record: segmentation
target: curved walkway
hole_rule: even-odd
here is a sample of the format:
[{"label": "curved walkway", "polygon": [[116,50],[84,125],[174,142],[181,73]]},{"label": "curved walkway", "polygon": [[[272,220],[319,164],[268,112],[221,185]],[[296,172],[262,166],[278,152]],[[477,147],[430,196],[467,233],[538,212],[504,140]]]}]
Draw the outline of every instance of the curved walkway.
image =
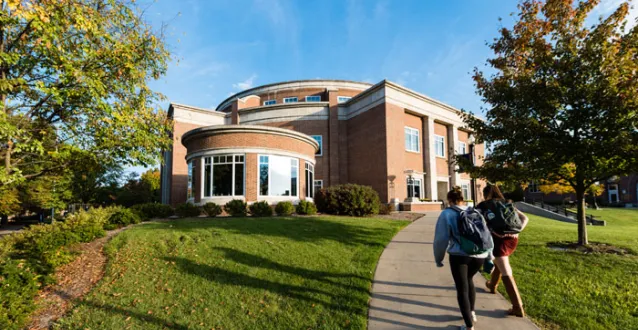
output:
[{"label": "curved walkway", "polygon": [[[439,212],[428,214],[412,223],[394,237],[382,254],[375,273],[372,289],[372,297],[369,308],[368,323],[368,330],[393,329],[457,329],[463,323],[456,299],[456,293],[447,258],[444,262],[445,267],[437,268],[434,262],[432,245],[435,225]],[[487,293],[484,285],[485,280],[478,275],[474,278],[477,291],[476,302],[476,311],[478,318],[474,329],[503,330],[507,329],[526,330],[538,330],[536,326],[526,318],[507,317],[504,311],[511,306],[500,294],[495,295]]]}]

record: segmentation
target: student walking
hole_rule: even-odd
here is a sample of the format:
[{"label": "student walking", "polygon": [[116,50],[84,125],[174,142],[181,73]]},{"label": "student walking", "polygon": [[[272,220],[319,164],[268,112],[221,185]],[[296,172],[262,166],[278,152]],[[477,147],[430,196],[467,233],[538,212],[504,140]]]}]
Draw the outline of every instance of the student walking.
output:
[{"label": "student walking", "polygon": [[505,285],[506,291],[512,303],[512,308],[507,311],[508,315],[512,315],[520,317],[525,317],[522,300],[515,281],[513,275],[509,260],[509,256],[515,251],[518,244],[518,235],[525,227],[529,221],[528,217],[513,206],[510,202],[506,201],[498,186],[494,185],[487,185],[483,190],[484,201],[480,203],[477,207],[483,214],[489,227],[493,238],[494,246],[493,253],[495,258],[494,261],[495,266],[491,274],[490,280],[486,282],[486,286],[491,293],[495,294],[500,280]]},{"label": "student walking", "polygon": [[460,187],[454,187],[447,195],[447,199],[450,206],[441,213],[437,221],[433,246],[435,260],[437,267],[443,267],[443,260],[447,250],[451,270],[457,292],[457,299],[465,324],[461,329],[474,330],[474,322],[476,322],[475,304],[476,294],[472,278],[480,269],[487,257],[491,258],[492,238],[481,214],[472,208],[466,208],[462,205],[464,198]]}]

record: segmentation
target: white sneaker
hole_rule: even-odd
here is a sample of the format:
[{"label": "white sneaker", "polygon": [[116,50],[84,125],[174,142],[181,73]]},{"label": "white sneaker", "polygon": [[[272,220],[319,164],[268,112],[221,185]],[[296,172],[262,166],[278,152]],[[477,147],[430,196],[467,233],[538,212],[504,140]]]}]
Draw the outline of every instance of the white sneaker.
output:
[{"label": "white sneaker", "polygon": [[471,314],[473,322],[477,322],[477,317],[475,311],[472,311]]}]

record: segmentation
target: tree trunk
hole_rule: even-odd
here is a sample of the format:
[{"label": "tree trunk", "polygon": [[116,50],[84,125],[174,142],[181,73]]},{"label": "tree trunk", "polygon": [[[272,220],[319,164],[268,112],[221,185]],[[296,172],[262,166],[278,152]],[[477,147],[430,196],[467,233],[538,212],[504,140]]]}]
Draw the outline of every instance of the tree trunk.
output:
[{"label": "tree trunk", "polygon": [[577,211],[578,233],[578,245],[588,245],[587,228],[585,209],[585,188],[583,183],[579,182],[576,189],[577,205]]}]

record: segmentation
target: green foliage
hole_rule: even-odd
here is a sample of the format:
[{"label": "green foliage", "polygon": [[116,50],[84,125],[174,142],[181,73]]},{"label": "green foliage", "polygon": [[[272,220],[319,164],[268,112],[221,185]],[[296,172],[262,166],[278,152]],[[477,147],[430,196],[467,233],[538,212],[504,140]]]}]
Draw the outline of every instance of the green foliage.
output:
[{"label": "green foliage", "polygon": [[313,215],[317,213],[317,208],[314,203],[304,200],[300,200],[296,207],[296,213],[299,215]]},{"label": "green foliage", "polygon": [[200,215],[202,211],[202,209],[198,206],[191,203],[182,203],[184,204],[179,204],[175,209],[175,214],[181,217],[196,217]]},{"label": "green foliage", "polygon": [[127,226],[131,224],[137,224],[141,222],[140,216],[135,212],[129,209],[121,209],[112,214],[109,218],[109,224],[114,225],[121,227]]},{"label": "green foliage", "polygon": [[291,202],[287,201],[281,201],[276,205],[275,210],[276,213],[281,216],[288,216],[295,212],[295,208],[293,204]]},{"label": "green foliage", "polygon": [[155,169],[152,169],[145,172],[138,178],[136,173],[131,173],[127,181],[121,189],[117,193],[115,202],[120,205],[129,207],[135,205],[145,203],[156,203],[160,201],[159,176],[159,170]]},{"label": "green foliage", "polygon": [[[551,183],[563,181],[574,189],[578,200],[579,218],[578,233],[579,243],[587,244],[584,203],[585,190],[591,185],[615,175],[622,175],[638,171],[638,80],[635,75],[638,70],[638,25],[626,30],[624,23],[628,16],[629,4],[624,2],[608,17],[603,18],[592,27],[585,22],[598,1],[553,1],[523,0],[519,6],[518,20],[512,28],[500,28],[500,36],[490,45],[495,57],[488,59],[489,76],[475,68],[474,77],[478,93],[487,105],[485,120],[464,113],[465,124],[475,133],[478,142],[488,142],[491,147],[482,166],[471,170],[475,176],[493,181],[513,181],[524,182],[533,179],[543,179]],[[565,173],[566,164],[572,165],[573,173]],[[465,162],[457,157],[459,163]]]},{"label": "green foliage", "polygon": [[20,329],[21,325],[25,323],[29,314],[34,310],[36,305],[32,302],[39,288],[38,275],[30,267],[20,260],[13,260],[9,259],[0,263],[0,328],[5,329]]},{"label": "green foliage", "polygon": [[72,0],[64,2],[52,1],[5,1],[0,16],[2,51],[0,55],[0,92],[2,99],[0,114],[0,141],[4,147],[0,149],[0,158],[9,162],[0,173],[0,186],[8,185],[12,187],[44,175],[62,172],[76,161],[74,154],[79,150],[92,154],[104,164],[145,165],[156,163],[159,152],[170,145],[170,138],[166,133],[170,124],[156,107],[163,97],[150,89],[149,82],[160,77],[165,73],[170,56],[164,44],[162,31],[156,31],[141,15],[142,11],[132,1],[112,0]]},{"label": "green foliage", "polygon": [[88,242],[105,235],[104,227],[112,213],[121,209],[117,207],[108,208],[96,208],[69,215],[65,221],[48,225],[34,225],[20,232],[3,237],[0,242],[0,329],[19,329],[23,327],[29,313],[35,309],[34,298],[39,287],[53,282],[52,274],[57,267],[72,260],[72,255],[68,247],[74,244],[82,242]]},{"label": "green foliage", "polygon": [[260,217],[272,216],[273,214],[273,210],[271,206],[268,202],[264,201],[258,201],[260,202],[255,202],[253,203],[249,206],[250,212],[253,216]]},{"label": "green foliage", "polygon": [[174,212],[171,206],[169,205],[157,203],[146,203],[134,205],[131,209],[138,214],[143,221],[155,218],[167,218],[171,216]]},{"label": "green foliage", "polygon": [[215,217],[221,214],[222,212],[222,208],[221,206],[217,204],[212,202],[208,202],[202,206],[204,213],[210,217]]},{"label": "green foliage", "polygon": [[228,202],[224,205],[224,209],[230,216],[237,217],[242,217],[246,216],[247,212],[247,204],[243,200],[235,199]]},{"label": "green foliage", "polygon": [[315,195],[315,199],[320,211],[324,213],[355,216],[364,216],[378,214],[380,203],[378,194],[375,190],[368,186],[352,184],[345,184],[330,187],[323,189]]}]

